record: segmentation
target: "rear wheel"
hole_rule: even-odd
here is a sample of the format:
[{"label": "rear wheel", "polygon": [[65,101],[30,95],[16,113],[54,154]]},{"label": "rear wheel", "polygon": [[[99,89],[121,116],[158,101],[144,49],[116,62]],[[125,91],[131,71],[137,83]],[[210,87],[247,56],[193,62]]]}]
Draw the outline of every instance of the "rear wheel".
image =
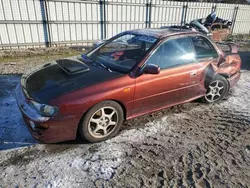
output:
[{"label": "rear wheel", "polygon": [[113,101],[104,101],[92,107],[86,114],[83,118],[83,120],[81,124],[80,125],[79,129],[81,136],[90,142],[97,142],[105,140],[110,138],[116,135],[120,128],[122,124],[124,119],[123,114],[123,110],[119,104]]},{"label": "rear wheel", "polygon": [[229,88],[229,84],[226,78],[225,78],[222,76],[218,75],[214,77],[210,83],[207,88],[206,94],[203,98],[203,101],[207,103],[212,103],[221,101],[226,95],[228,92]]}]

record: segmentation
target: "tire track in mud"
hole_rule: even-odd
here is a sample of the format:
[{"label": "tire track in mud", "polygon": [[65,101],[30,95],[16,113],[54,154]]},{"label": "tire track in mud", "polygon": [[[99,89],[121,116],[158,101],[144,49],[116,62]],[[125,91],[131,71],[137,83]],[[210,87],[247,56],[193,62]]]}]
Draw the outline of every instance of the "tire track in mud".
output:
[{"label": "tire track in mud", "polygon": [[175,178],[172,186],[170,187],[205,187],[209,188],[212,186],[210,182],[207,177],[207,173],[208,174],[210,170],[209,168],[205,168],[199,163],[194,163],[194,157],[192,153],[188,153],[181,156],[179,158],[176,162],[175,166],[174,164],[175,176],[178,178]]},{"label": "tire track in mud", "polygon": [[[203,112],[208,115],[210,110],[214,113],[209,115],[209,122],[207,121],[208,117],[199,117],[199,123],[193,121],[193,124],[196,124],[200,130],[196,136],[203,140],[199,145],[201,153],[199,153],[198,164],[203,164],[203,175],[207,173],[207,177],[202,179],[203,185],[200,187],[212,187],[211,181],[214,182],[214,187],[247,187],[249,184],[249,176],[250,174],[246,173],[244,179],[239,178],[242,170],[245,172],[249,171],[249,168],[245,168],[243,164],[250,164],[249,157],[244,150],[246,147],[247,141],[249,145],[250,132],[249,129],[250,124],[245,112],[239,112],[235,113],[227,110],[221,106],[217,109],[217,105],[212,107]],[[178,186],[190,187],[197,186],[200,184],[195,184],[196,180],[190,175],[193,168],[189,167],[188,160],[183,160],[178,162],[187,166],[186,175],[182,175],[181,182],[184,182]],[[193,159],[192,154],[188,153],[183,155],[182,158]],[[235,176],[239,176],[232,181],[230,178]],[[190,152],[196,152],[199,150],[197,149]],[[204,167],[207,162],[208,166]],[[208,174],[211,170],[213,173]],[[200,162],[201,158],[204,162]],[[240,182],[248,182],[244,184]]]},{"label": "tire track in mud", "polygon": [[[152,175],[147,177],[140,176],[133,179],[143,179],[143,187],[238,187],[248,187],[250,184],[250,157],[248,149],[250,142],[250,108],[248,108],[250,100],[248,96],[249,89],[247,81],[243,83],[239,82],[241,90],[237,87],[234,91],[230,92],[229,99],[219,104],[211,105],[192,103],[181,105],[175,109],[161,111],[160,115],[154,114],[150,116],[162,119],[154,124],[168,125],[170,129],[156,134],[152,134],[148,140],[140,145],[134,146],[134,149],[143,164],[138,167],[134,165],[130,166],[126,163],[118,168],[128,169],[122,175],[117,172],[113,179],[118,183],[124,182],[123,186],[130,186],[123,179],[134,171],[143,174],[148,174],[140,168],[149,168]],[[154,121],[152,117],[144,116],[140,122],[147,122]],[[110,182],[103,184],[107,186],[116,186],[119,184],[114,184],[112,179]],[[131,156],[128,160],[131,164],[138,160]],[[160,178],[156,174],[168,174]],[[150,143],[153,140],[157,140],[156,144]],[[247,75],[242,74],[243,79]],[[174,113],[178,108],[182,109]],[[172,150],[176,152],[171,154]]]},{"label": "tire track in mud", "polygon": [[[228,114],[222,116],[206,117],[192,122],[192,118],[187,121],[194,126],[196,125],[201,131],[194,135],[190,133],[190,137],[197,137],[195,142],[199,142],[194,145],[192,142],[193,138],[189,138],[186,140],[191,140],[190,147],[193,145],[195,149],[188,150],[179,156],[178,160],[175,160],[173,167],[169,166],[170,175],[161,179],[159,185],[157,178],[153,176],[162,172],[165,172],[164,168],[168,165],[170,161],[174,159],[169,153],[165,152],[167,149],[176,150],[182,149],[184,150],[188,148],[179,148],[173,147],[176,142],[177,141],[169,139],[168,142],[172,144],[173,149],[169,146],[158,148],[153,144],[149,145],[147,139],[147,144],[143,144],[134,148],[142,160],[144,159],[144,164],[139,168],[150,167],[151,172],[154,168],[153,175],[144,179],[143,187],[155,187],[153,186],[166,187],[248,187],[250,178],[249,167],[242,165],[246,165],[250,164],[250,160],[244,151],[244,143],[242,148],[242,143],[250,138],[249,129],[249,122],[245,121],[245,117],[238,114],[235,122],[228,118]],[[128,167],[129,169],[122,179],[118,178],[120,183],[124,178],[133,171],[140,172],[138,167],[134,166]],[[182,127],[181,130],[175,131],[174,129],[173,132],[182,134],[188,131],[186,127]],[[241,178],[242,170],[245,172],[243,179]],[[131,161],[137,161],[132,156]],[[162,164],[156,161],[162,159]],[[171,137],[174,139],[178,138],[178,136]],[[207,119],[211,119],[208,125]],[[145,152],[143,148],[148,147]],[[141,172],[141,174],[145,174],[147,172]],[[231,180],[232,176],[236,179]],[[119,172],[116,176],[120,176]],[[128,186],[128,184],[124,184],[124,186]],[[157,169],[160,170],[157,174]],[[161,153],[159,156],[159,150]]]}]

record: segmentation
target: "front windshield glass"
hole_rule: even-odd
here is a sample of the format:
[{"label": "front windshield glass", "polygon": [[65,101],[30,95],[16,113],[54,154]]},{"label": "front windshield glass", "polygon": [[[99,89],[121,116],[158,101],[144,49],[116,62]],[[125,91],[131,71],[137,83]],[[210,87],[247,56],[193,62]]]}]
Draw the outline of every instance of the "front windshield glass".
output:
[{"label": "front windshield glass", "polygon": [[157,40],[155,37],[146,36],[142,35],[129,34],[125,34],[123,35],[118,37],[102,46],[102,47],[98,48],[89,54],[88,55],[91,60],[104,65],[112,70],[112,69],[120,72],[125,73],[129,72],[145,55],[147,52]]}]

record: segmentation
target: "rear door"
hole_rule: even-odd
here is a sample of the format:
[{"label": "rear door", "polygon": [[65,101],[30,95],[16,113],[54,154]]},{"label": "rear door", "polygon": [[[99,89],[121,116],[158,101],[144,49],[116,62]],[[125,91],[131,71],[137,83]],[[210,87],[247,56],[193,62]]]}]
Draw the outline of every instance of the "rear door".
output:
[{"label": "rear door", "polygon": [[[156,48],[152,54],[147,60],[144,66],[147,64],[155,64],[159,66],[161,70],[159,75],[144,74],[136,78],[135,100],[134,105],[134,113],[138,114],[143,113],[161,108],[167,106],[171,106],[175,104],[183,102],[193,97],[200,95],[200,93],[204,92],[203,88],[197,87],[199,85],[201,78],[201,72],[205,68],[196,62],[195,58],[195,54],[193,46],[191,41],[189,37],[170,38],[163,42]],[[192,91],[192,94],[187,94],[188,89]]]}]

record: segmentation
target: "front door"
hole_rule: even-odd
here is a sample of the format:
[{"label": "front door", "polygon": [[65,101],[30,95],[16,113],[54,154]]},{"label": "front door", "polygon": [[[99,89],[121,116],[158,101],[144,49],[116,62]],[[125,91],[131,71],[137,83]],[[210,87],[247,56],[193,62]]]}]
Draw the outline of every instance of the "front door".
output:
[{"label": "front door", "polygon": [[162,107],[171,106],[178,103],[183,102],[187,100],[191,97],[190,94],[187,98],[187,88],[192,87],[194,91],[197,95],[201,89],[201,88],[195,86],[199,85],[201,78],[201,69],[198,67],[202,66],[196,63],[195,56],[193,46],[189,37],[180,37],[176,38],[168,39],[158,46],[147,60],[144,66],[147,64],[155,64],[159,66],[161,70],[160,74],[156,75],[148,74],[144,74],[136,78],[135,96],[134,107],[134,114],[141,114],[145,113],[162,108]]}]

